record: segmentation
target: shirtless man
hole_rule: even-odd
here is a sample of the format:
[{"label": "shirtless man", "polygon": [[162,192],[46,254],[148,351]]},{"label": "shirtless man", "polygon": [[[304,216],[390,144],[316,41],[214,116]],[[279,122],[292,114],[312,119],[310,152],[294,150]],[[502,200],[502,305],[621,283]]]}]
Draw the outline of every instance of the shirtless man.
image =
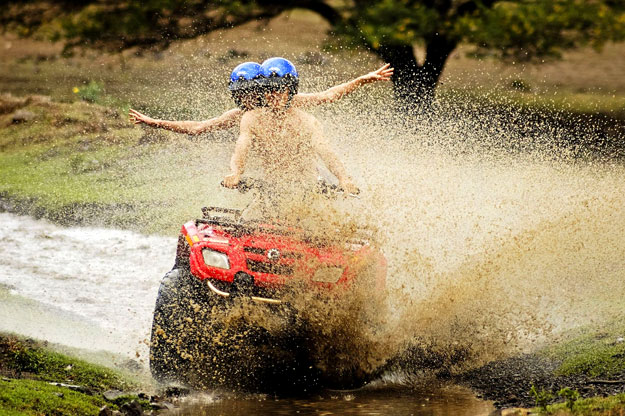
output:
[{"label": "shirtless man", "polygon": [[[226,111],[222,115],[203,121],[174,121],[155,119],[141,113],[133,109],[129,110],[129,120],[135,124],[144,124],[190,135],[196,135],[234,127],[239,123],[245,112],[257,107],[257,92],[253,89],[245,89],[239,90],[234,87],[242,81],[254,81],[257,76],[260,65],[252,62],[247,62],[236,67],[231,74],[230,88],[234,98],[240,108],[236,108]],[[376,70],[348,82],[338,85],[319,93],[298,93],[293,96],[289,106],[296,108],[303,108],[315,106],[325,103],[332,103],[351,93],[363,85],[378,81],[389,81],[393,73],[393,69],[387,64]]]},{"label": "shirtless man", "polygon": [[314,117],[293,105],[293,100],[296,95],[298,77],[294,66],[288,61],[282,58],[271,58],[262,64],[262,78],[258,80],[264,92],[264,106],[246,112],[241,119],[240,132],[230,164],[232,173],[224,179],[224,186],[232,188],[237,186],[245,169],[249,149],[254,149],[261,162],[267,180],[281,188],[285,186],[310,188],[317,180],[316,160],[318,155],[339,181],[339,186],[349,193],[358,193],[358,189],[347,174],[343,165],[324,138],[320,124]]}]

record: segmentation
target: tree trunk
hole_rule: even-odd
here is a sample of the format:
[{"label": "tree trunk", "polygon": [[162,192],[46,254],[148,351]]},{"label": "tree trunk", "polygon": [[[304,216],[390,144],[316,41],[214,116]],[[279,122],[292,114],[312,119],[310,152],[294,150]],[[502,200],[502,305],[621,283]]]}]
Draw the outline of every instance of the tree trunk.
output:
[{"label": "tree trunk", "polygon": [[433,36],[427,43],[426,58],[423,64],[418,63],[412,45],[383,45],[376,52],[395,69],[394,74],[392,78],[395,96],[399,106],[403,110],[415,114],[421,113],[429,110],[435,94],[435,90],[446,61],[450,54],[458,44],[440,36]]}]

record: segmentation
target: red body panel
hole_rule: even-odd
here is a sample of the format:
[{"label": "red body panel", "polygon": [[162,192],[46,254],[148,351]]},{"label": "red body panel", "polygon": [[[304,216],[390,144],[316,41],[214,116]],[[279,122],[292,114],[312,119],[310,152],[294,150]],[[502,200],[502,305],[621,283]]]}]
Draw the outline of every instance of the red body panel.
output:
[{"label": "red body panel", "polygon": [[[290,279],[298,278],[310,281],[312,285],[329,288],[347,285],[353,281],[361,267],[375,263],[375,287],[383,287],[385,283],[386,263],[383,255],[366,244],[347,244],[343,247],[335,246],[319,247],[289,236],[262,231],[234,236],[218,226],[189,222],[182,226],[182,232],[190,246],[190,267],[192,274],[202,280],[210,278],[232,283],[236,274],[242,272],[253,276],[255,285],[268,288],[278,288]],[[206,248],[226,254],[229,260],[230,268],[226,269],[208,266],[204,261],[202,250]],[[313,276],[320,267],[339,267],[343,269],[340,278],[333,283],[313,281]],[[266,253],[279,251],[279,258],[270,259]]]}]

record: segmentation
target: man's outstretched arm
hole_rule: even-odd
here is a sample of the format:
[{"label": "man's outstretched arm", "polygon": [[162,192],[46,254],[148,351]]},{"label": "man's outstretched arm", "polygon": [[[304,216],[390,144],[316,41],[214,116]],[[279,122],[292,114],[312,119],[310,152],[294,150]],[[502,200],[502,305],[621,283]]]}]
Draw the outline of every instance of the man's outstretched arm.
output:
[{"label": "man's outstretched arm", "polygon": [[225,177],[223,183],[224,186],[230,188],[234,188],[239,184],[241,177],[244,172],[248,153],[252,143],[252,131],[251,127],[252,123],[252,115],[248,113],[241,118],[240,131],[230,163],[231,174]]},{"label": "man's outstretched arm", "polygon": [[293,107],[305,107],[314,106],[325,103],[330,103],[338,100],[351,93],[363,85],[379,81],[389,81],[393,73],[394,69],[390,68],[390,64],[386,64],[377,70],[361,76],[353,80],[333,87],[325,91],[318,93],[299,93],[293,97]]},{"label": "man's outstretched arm", "polygon": [[203,121],[174,121],[155,119],[141,113],[133,109],[129,109],[129,118],[132,123],[137,124],[142,124],[186,134],[193,135],[234,127],[238,122],[243,114],[243,110],[237,108],[226,111],[222,115]]}]

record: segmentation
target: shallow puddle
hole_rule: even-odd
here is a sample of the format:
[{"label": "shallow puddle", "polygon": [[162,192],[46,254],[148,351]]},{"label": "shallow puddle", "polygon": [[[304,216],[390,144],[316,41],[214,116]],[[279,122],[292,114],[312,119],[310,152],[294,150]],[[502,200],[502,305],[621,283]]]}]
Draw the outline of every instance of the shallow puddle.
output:
[{"label": "shallow puddle", "polygon": [[477,416],[490,414],[494,409],[491,403],[476,398],[471,391],[457,386],[442,386],[425,388],[386,387],[370,388],[353,391],[330,391],[306,398],[276,398],[265,396],[252,396],[242,397],[214,394],[198,395],[187,398],[184,405],[174,414],[183,415],[219,416],[217,415],[244,416],[260,414],[273,415],[396,415],[400,416],[417,415],[435,415]]}]

